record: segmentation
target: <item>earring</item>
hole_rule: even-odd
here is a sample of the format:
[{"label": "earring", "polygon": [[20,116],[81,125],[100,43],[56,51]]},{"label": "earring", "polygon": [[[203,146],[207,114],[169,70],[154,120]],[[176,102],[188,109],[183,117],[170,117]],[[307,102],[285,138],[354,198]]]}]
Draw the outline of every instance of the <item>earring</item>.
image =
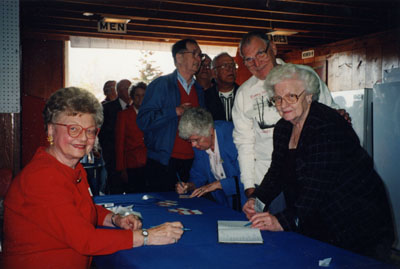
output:
[{"label": "earring", "polygon": [[49,142],[50,146],[54,145],[54,140],[52,135],[48,135],[47,140]]}]

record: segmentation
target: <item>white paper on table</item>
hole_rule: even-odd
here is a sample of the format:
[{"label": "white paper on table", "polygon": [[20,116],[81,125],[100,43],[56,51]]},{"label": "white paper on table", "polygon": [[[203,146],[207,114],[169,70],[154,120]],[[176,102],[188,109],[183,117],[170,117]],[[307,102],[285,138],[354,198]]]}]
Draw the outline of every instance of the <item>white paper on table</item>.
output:
[{"label": "white paper on table", "polygon": [[218,220],[218,243],[244,243],[263,244],[263,239],[260,230],[246,226],[244,226],[250,222],[247,221],[228,221]]}]

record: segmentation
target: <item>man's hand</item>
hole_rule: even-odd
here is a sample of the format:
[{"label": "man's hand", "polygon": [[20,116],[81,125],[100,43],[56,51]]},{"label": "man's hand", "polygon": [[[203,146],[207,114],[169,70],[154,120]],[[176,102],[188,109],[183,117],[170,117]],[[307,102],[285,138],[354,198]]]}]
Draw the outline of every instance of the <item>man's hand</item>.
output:
[{"label": "man's hand", "polygon": [[192,107],[191,103],[184,103],[180,105],[181,106],[176,107],[176,112],[177,116],[181,116],[184,112],[187,109],[191,107]]},{"label": "man's hand", "polygon": [[255,190],[255,188],[249,188],[245,190],[245,194],[247,198],[248,198],[252,195]]},{"label": "man's hand", "polygon": [[338,109],[337,112],[342,116],[343,116],[346,121],[348,121],[349,124],[353,123],[351,122],[351,118],[350,116],[345,109]]}]

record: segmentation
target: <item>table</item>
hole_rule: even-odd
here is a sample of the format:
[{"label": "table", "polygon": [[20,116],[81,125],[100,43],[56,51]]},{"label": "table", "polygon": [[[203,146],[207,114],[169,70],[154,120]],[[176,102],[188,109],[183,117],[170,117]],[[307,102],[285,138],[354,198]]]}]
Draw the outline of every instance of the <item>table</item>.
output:
[{"label": "table", "polygon": [[[160,200],[174,200],[178,202],[178,206],[166,207],[157,206],[155,199],[144,201],[141,198],[143,194],[111,195],[94,197],[95,203],[111,203],[125,205],[135,204],[133,210],[141,212],[143,219],[143,227],[148,228],[169,221],[181,221],[185,227],[193,229],[184,233],[182,237],[176,244],[161,246],[145,246],[128,250],[119,251],[111,255],[99,256],[94,257],[97,268],[194,268],[323,268],[318,265],[318,261],[331,256],[332,260],[328,268],[394,268],[389,265],[383,264],[376,260],[358,255],[322,242],[317,241],[293,232],[262,232],[264,244],[219,244],[217,233],[217,220],[246,220],[245,214],[237,212],[203,198],[179,199],[176,193],[148,193]],[[168,208],[176,207],[182,207],[201,210],[203,215],[181,215],[169,212]]]}]

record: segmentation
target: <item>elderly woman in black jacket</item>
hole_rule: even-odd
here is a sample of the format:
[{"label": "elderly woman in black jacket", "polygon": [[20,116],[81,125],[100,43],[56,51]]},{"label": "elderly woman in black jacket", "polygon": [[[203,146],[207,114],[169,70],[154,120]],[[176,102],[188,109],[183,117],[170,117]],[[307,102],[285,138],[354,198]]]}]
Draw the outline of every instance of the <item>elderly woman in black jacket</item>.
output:
[{"label": "elderly woman in black jacket", "polygon": [[[271,231],[294,231],[361,254],[383,259],[388,257],[394,238],[392,217],[384,185],[378,174],[374,171],[372,160],[360,145],[359,139],[349,123],[334,110],[316,101],[319,94],[318,80],[307,66],[288,64],[275,67],[268,76],[265,82],[265,86],[282,119],[278,121],[274,131],[274,148],[271,166],[260,186],[254,191],[253,198],[248,200],[243,209],[254,227]],[[273,216],[267,210],[270,203],[282,191],[285,196],[287,208]],[[255,198],[259,199],[266,204],[264,212],[258,213],[254,210]]]}]

